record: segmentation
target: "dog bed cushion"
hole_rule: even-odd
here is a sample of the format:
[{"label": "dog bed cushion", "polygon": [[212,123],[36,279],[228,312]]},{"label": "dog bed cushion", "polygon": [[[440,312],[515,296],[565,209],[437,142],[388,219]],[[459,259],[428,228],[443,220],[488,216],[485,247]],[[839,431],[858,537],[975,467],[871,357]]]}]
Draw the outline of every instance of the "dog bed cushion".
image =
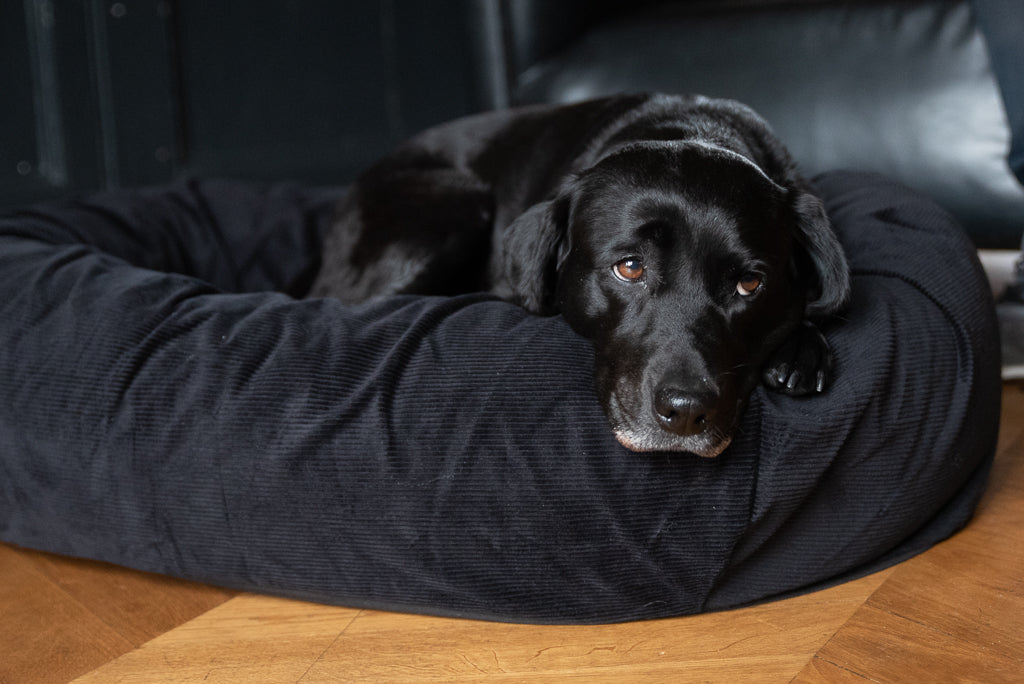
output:
[{"label": "dog bed cushion", "polygon": [[207,180],[103,195],[9,213],[0,218],[0,539],[9,543],[242,589],[348,605],[523,622],[592,623],[683,615],[781,597],[859,576],[920,552],[965,525],[982,491],[995,446],[1000,402],[998,335],[987,287],[970,243],[952,219],[928,200],[875,176],[832,172],[816,179],[853,267],[853,300],[846,317],[825,327],[838,359],[834,386],[819,398],[795,399],[756,389],[732,446],[719,458],[626,452],[613,438],[592,389],[592,351],[559,317],[541,318],[482,293],[448,298],[394,297],[349,309],[334,300],[298,299],[315,268],[335,191],[291,185]]}]

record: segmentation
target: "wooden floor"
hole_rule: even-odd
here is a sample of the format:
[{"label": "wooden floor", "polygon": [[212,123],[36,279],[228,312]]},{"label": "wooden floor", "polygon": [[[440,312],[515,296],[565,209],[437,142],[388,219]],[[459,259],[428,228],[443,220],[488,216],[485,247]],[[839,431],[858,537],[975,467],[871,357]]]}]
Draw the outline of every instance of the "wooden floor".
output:
[{"label": "wooden floor", "polygon": [[991,485],[974,521],[963,533],[909,561],[867,578],[813,594],[752,608],[680,619],[596,627],[540,627],[451,620],[331,607],[237,593],[0,545],[0,682],[131,682],[509,681],[820,682],[1024,682],[1024,390],[1018,385],[1005,386],[1000,444]]}]

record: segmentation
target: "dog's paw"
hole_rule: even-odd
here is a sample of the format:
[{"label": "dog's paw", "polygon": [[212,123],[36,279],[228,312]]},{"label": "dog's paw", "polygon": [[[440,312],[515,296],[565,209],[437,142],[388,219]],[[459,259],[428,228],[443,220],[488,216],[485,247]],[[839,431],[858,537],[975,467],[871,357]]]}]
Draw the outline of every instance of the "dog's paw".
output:
[{"label": "dog's paw", "polygon": [[827,341],[823,334],[811,323],[804,321],[777,350],[764,366],[762,377],[764,384],[774,391],[791,396],[801,396],[823,392],[831,380],[833,357]]}]

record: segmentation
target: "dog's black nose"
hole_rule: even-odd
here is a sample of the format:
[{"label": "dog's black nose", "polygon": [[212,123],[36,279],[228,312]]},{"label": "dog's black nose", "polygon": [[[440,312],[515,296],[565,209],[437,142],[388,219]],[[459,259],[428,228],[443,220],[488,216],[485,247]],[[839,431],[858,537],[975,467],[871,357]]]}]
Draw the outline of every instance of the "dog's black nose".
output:
[{"label": "dog's black nose", "polygon": [[715,416],[717,397],[714,393],[703,388],[699,391],[687,390],[672,386],[662,386],[656,390],[654,398],[654,408],[659,423],[664,430],[680,436],[690,436],[702,433]]}]

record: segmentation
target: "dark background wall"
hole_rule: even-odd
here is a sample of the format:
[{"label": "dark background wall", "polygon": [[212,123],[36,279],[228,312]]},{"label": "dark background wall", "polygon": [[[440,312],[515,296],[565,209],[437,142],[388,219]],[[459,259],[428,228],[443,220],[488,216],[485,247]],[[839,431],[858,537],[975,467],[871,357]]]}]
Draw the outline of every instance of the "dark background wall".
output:
[{"label": "dark background wall", "polygon": [[[882,173],[929,195],[956,215],[979,246],[1017,248],[1024,223],[1024,190],[1006,162],[1012,133],[974,7],[1005,9],[1013,0],[0,0],[0,207],[95,190],[159,183],[190,175],[344,184],[388,149],[423,127],[468,113],[526,102],[559,102],[623,91],[697,92],[747,101],[769,120],[807,174],[845,167]],[[1002,64],[1012,86],[1023,62],[1014,43]],[[989,24],[1020,23],[1024,15],[1018,10],[991,14]]]},{"label": "dark background wall", "polygon": [[358,169],[409,134],[435,122],[502,104],[503,93],[494,89],[503,66],[493,55],[497,25],[487,17],[494,3],[466,1],[377,0],[354,2],[329,0],[0,0],[0,206],[71,193],[165,181],[186,174],[344,182]]}]

